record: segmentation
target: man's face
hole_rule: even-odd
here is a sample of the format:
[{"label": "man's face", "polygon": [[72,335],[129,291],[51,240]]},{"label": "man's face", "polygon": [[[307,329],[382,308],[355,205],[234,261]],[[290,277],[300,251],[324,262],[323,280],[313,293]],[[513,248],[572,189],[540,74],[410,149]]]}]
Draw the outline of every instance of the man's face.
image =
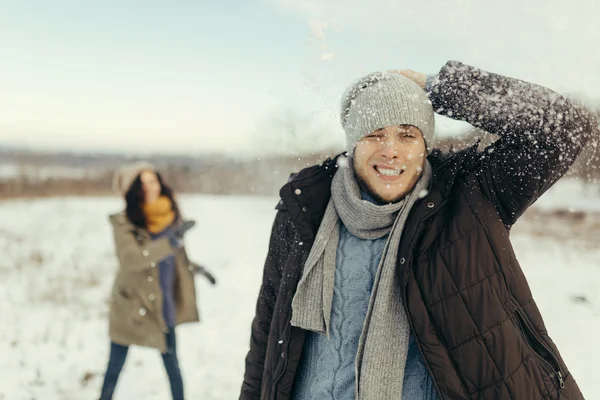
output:
[{"label": "man's face", "polygon": [[426,156],[426,147],[421,131],[413,125],[403,125],[399,126],[392,126],[372,132],[357,143],[355,148],[353,160],[357,178],[362,188],[376,199],[382,203],[394,203],[404,198],[415,186],[421,176]]}]

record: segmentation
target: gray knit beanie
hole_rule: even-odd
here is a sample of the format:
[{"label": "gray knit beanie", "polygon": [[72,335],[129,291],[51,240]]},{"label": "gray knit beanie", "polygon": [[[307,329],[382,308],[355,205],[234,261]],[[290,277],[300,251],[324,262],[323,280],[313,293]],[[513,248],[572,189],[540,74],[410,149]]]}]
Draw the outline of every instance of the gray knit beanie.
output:
[{"label": "gray knit beanie", "polygon": [[157,170],[155,166],[149,162],[145,161],[139,161],[123,165],[116,170],[113,177],[112,186],[114,192],[123,196],[125,196],[133,183],[143,171],[151,171],[156,172]]},{"label": "gray knit beanie", "polygon": [[362,78],[349,87],[342,98],[341,113],[341,123],[346,135],[347,148],[349,155],[353,153],[355,144],[368,134],[382,128],[397,125],[412,125],[420,129],[424,138],[428,153],[433,149],[435,122],[433,109],[430,101],[424,90],[417,83],[402,75],[391,72],[375,72]]}]

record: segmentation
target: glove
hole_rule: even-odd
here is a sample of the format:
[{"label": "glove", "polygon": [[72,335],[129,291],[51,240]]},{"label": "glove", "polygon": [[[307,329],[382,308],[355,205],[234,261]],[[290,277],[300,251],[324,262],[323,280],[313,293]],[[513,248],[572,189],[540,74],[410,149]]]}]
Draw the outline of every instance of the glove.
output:
[{"label": "glove", "polygon": [[176,238],[181,239],[187,231],[193,227],[194,227],[196,222],[193,220],[186,220],[181,223],[177,228],[175,228],[173,232]]},{"label": "glove", "polygon": [[212,285],[216,285],[216,280],[212,274],[206,270],[203,266],[196,264],[194,264],[194,271],[193,269],[194,274],[199,274],[204,276],[211,284]]},{"label": "glove", "polygon": [[202,273],[205,277],[213,286],[216,285],[216,280],[212,274],[205,270]]}]

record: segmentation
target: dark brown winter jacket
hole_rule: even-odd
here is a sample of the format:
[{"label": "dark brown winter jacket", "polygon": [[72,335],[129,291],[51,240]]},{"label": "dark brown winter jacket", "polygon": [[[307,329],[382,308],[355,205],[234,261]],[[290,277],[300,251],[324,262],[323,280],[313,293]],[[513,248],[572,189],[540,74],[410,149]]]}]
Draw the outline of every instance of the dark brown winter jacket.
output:
[{"label": "dark brown winter jacket", "polygon": [[[414,206],[407,220],[398,253],[397,273],[402,283],[403,303],[416,340],[441,400],[475,399],[496,400],[583,399],[582,394],[549,335],[509,240],[510,228],[530,205],[564,174],[590,138],[598,139],[598,124],[589,111],[545,88],[482,71],[456,62],[449,62],[441,71],[429,96],[437,113],[459,119],[501,136],[497,142],[481,152],[475,146],[465,151],[443,155],[436,151],[429,158],[435,172],[429,194]],[[281,200],[274,223],[251,335],[240,399],[290,399],[306,332],[290,325],[292,299],[330,196],[331,179],[336,170],[335,160],[328,160],[324,164],[303,170],[281,189]]]}]

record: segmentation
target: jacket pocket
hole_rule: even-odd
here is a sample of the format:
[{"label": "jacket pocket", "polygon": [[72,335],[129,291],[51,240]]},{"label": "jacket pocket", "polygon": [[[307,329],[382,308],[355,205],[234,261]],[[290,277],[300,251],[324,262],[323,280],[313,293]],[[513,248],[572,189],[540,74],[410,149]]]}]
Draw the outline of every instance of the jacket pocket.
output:
[{"label": "jacket pocket", "polygon": [[142,302],[142,300],[138,294],[131,290],[121,288],[117,291],[115,293],[113,306],[115,307],[115,316],[119,319],[126,319],[136,323],[141,322],[144,318],[148,311]]},{"label": "jacket pocket", "polygon": [[119,289],[117,293],[117,295],[121,297],[126,300],[130,300],[132,298],[132,294],[131,291],[123,289]]},{"label": "jacket pocket", "polygon": [[564,379],[565,377],[560,367],[558,359],[554,353],[541,337],[531,322],[526,314],[517,303],[513,301],[513,312],[516,324],[520,332],[524,342],[538,360],[545,371],[554,377],[553,382],[560,390],[565,387]]}]

